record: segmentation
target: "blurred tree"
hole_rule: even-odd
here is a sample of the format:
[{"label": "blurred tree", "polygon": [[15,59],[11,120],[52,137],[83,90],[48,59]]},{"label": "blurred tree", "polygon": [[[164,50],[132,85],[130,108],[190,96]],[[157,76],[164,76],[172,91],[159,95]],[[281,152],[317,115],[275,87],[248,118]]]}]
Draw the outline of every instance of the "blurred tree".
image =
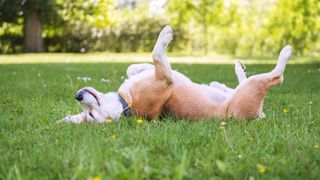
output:
[{"label": "blurred tree", "polygon": [[62,23],[61,23],[54,27],[54,31],[50,30],[52,29],[45,30],[46,38],[49,42],[49,47],[48,47],[51,51],[72,52],[86,52],[91,49],[100,50],[105,50],[105,43],[101,42],[101,41],[106,39],[102,38],[107,35],[110,29],[112,22],[110,18],[113,14],[115,8],[112,4],[110,0],[95,0],[91,1],[77,0],[55,0],[56,6],[56,11],[58,16],[62,18]]},{"label": "blurred tree", "polygon": [[[169,23],[173,28],[175,32],[175,37],[173,41],[173,43],[175,43],[177,38],[179,42],[183,42],[181,43],[176,43],[175,46],[178,49],[183,49],[185,50],[189,48],[190,45],[192,49],[192,41],[189,40],[192,39],[188,36],[191,32],[190,28],[189,30],[190,24],[191,19],[192,21],[192,11],[191,13],[192,5],[192,0],[171,0],[167,2],[167,14],[169,18]],[[170,46],[169,48],[173,47],[174,46]]]},{"label": "blurred tree", "polygon": [[[187,29],[189,33],[192,30],[189,28],[196,29],[201,26],[201,35],[200,39],[205,54],[207,54],[209,50],[208,38],[209,34],[209,28],[212,26],[218,25],[219,17],[222,11],[223,5],[223,1],[219,0],[170,0],[168,3],[168,11],[171,16],[171,23],[178,29]],[[198,36],[193,35],[194,41]],[[194,26],[196,23],[197,27]],[[195,23],[192,25],[193,21]],[[199,40],[196,40],[197,43]]]},{"label": "blurred tree", "polygon": [[[271,40],[281,42],[276,45],[278,51],[286,44],[291,44],[296,52],[301,55],[307,52],[311,49],[316,47],[320,37],[319,31],[320,31],[320,0],[282,0],[277,2],[276,6],[270,18],[268,23],[264,29],[269,35],[268,39]],[[268,44],[272,46],[274,44]]]},{"label": "blurred tree", "polygon": [[223,3],[223,1],[219,0],[197,0],[192,2],[192,8],[193,12],[192,14],[195,20],[202,26],[203,32],[203,39],[204,53],[207,54],[208,52],[208,30],[209,26],[215,23],[217,23],[218,19],[217,18],[222,11]]},{"label": "blurred tree", "polygon": [[23,24],[24,46],[24,52],[44,52],[43,40],[42,35],[43,23],[50,23],[55,17],[55,2],[52,0],[2,0],[0,3],[0,23],[7,22],[15,23],[19,23],[18,18],[23,16]]}]

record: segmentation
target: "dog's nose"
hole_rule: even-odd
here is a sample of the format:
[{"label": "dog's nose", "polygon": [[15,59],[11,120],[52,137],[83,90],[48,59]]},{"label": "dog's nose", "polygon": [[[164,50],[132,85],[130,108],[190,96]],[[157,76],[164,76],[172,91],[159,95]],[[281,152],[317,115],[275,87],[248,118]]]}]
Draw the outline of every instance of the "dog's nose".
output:
[{"label": "dog's nose", "polygon": [[79,101],[83,100],[83,91],[80,91],[80,92],[76,94],[75,98]]}]

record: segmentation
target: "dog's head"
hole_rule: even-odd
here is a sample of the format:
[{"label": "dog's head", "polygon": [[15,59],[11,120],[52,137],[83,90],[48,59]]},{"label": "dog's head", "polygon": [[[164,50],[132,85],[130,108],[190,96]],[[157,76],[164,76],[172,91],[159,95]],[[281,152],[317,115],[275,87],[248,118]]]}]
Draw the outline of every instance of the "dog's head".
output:
[{"label": "dog's head", "polygon": [[117,93],[108,93],[104,94],[98,91],[91,87],[86,87],[82,89],[81,89],[77,92],[75,96],[76,100],[80,103],[83,108],[84,112],[85,118],[88,121],[94,121],[103,122],[107,120],[108,119],[118,120],[120,117],[122,110],[122,105],[119,101],[119,99]]}]

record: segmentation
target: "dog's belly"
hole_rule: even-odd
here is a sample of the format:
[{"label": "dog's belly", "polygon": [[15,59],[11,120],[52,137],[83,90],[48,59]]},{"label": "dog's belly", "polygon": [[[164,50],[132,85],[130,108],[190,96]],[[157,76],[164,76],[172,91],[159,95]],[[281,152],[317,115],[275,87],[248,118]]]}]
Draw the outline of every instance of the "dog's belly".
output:
[{"label": "dog's belly", "polygon": [[219,105],[219,104],[214,102],[212,99],[208,98],[208,96],[201,86],[196,84],[180,84],[172,87],[172,93],[170,97],[165,105],[165,111],[167,111],[171,114],[177,117],[182,118],[186,118],[190,120],[198,120],[202,119],[215,117],[219,117],[223,115],[224,110],[223,106]]}]

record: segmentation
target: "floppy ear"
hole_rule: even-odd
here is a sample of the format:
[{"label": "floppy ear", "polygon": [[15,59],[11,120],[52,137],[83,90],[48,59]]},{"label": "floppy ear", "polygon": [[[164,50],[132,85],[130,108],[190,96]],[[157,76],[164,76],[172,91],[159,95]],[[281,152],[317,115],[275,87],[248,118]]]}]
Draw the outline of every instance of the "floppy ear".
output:
[{"label": "floppy ear", "polygon": [[75,123],[81,123],[85,121],[86,120],[86,116],[85,112],[82,112],[82,113],[70,116],[67,116],[60,120],[56,121],[56,123],[68,122]]}]

